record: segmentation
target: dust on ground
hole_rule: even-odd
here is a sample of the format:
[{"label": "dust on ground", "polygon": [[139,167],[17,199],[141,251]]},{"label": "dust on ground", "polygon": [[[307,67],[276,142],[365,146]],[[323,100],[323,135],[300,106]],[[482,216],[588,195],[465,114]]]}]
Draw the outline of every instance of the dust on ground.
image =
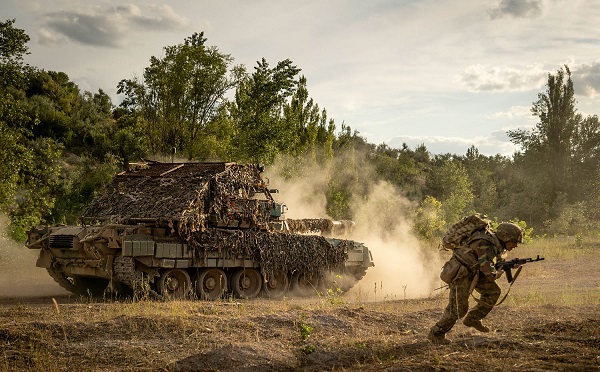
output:
[{"label": "dust on ground", "polygon": [[40,250],[28,250],[24,244],[15,241],[9,237],[7,232],[8,220],[6,216],[0,214],[0,296],[4,297],[11,296],[27,297],[32,296],[57,295],[64,295],[69,293],[58,285],[48,274],[46,269],[36,267],[36,263]]},{"label": "dust on ground", "polygon": [[300,299],[200,302],[117,301],[82,298],[67,295],[29,297],[0,295],[0,369],[9,371],[36,370],[54,371],[83,370],[122,371],[293,371],[297,370],[472,371],[486,370],[499,371],[533,371],[552,370],[587,371],[600,369],[600,279],[596,273],[600,263],[600,247],[582,255],[543,261],[526,265],[505,302],[493,310],[485,321],[494,331],[482,334],[458,323],[448,335],[454,341],[450,345],[434,346],[425,339],[429,328],[437,321],[446,302],[447,292],[437,291],[428,297],[419,299],[365,301],[359,293]]}]

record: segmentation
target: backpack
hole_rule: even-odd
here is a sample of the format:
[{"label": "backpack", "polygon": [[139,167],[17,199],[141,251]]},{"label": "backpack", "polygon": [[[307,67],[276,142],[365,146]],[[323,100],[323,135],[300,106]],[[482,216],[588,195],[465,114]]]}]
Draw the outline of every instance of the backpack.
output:
[{"label": "backpack", "polygon": [[477,213],[463,218],[452,225],[447,231],[442,238],[442,249],[451,250],[458,248],[462,245],[476,232],[482,230],[492,231],[491,222],[485,215]]}]

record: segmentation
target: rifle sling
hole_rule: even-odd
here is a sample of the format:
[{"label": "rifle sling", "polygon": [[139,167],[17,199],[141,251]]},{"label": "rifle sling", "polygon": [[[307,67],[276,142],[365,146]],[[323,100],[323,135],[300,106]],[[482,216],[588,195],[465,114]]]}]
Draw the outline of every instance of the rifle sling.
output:
[{"label": "rifle sling", "polygon": [[[517,270],[513,277],[513,279],[508,288],[507,291],[502,299],[493,306],[498,306],[504,302],[508,295],[512,286],[516,280],[523,267],[524,266],[520,266]],[[472,284],[471,291],[471,295],[475,300],[477,303],[481,303],[482,301],[474,296],[472,292],[473,288],[473,282]]]},{"label": "rifle sling", "polygon": [[512,286],[516,280],[523,267],[524,266],[520,266],[517,270],[513,277],[513,279],[509,286],[505,295],[504,296],[495,306],[498,306],[504,302],[508,295]]}]

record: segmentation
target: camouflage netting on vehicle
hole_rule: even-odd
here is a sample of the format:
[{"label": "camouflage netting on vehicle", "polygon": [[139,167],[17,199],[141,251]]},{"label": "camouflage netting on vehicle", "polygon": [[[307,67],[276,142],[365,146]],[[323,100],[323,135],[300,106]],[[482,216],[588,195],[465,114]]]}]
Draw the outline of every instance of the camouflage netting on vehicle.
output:
[{"label": "camouflage netting on vehicle", "polygon": [[229,257],[251,257],[259,263],[264,276],[268,277],[276,270],[281,269],[286,272],[302,272],[310,275],[322,273],[324,271],[342,271],[347,257],[347,247],[352,245],[352,241],[344,240],[339,240],[339,244],[332,244],[323,237],[315,235],[301,235],[282,233],[273,233],[261,231],[208,229],[202,232],[197,232],[191,235],[188,243],[206,259],[209,252],[217,249],[220,254],[226,252]]},{"label": "camouflage netting on vehicle", "polygon": [[[217,218],[228,224],[229,220],[242,218],[252,221],[257,227],[265,227],[269,217],[272,200],[260,175],[259,169],[251,165],[240,165],[233,163],[184,163],[178,164],[153,163],[141,165],[119,174],[91,204],[83,213],[82,220],[87,223],[97,221],[115,223],[132,223],[154,221],[168,221],[173,225],[178,225],[180,236],[185,237],[194,232],[206,229],[206,219],[209,214],[216,214]],[[258,193],[265,195],[265,203],[252,198]]]},{"label": "camouflage netting on vehicle", "polygon": [[288,226],[291,232],[300,233],[304,234],[307,233],[318,233],[331,234],[333,227],[333,221],[328,219],[287,219]]},{"label": "camouflage netting on vehicle", "polygon": [[[337,271],[342,269],[347,258],[346,247],[353,242],[340,240],[332,244],[322,236],[292,234],[269,231],[268,222],[275,204],[256,166],[231,163],[183,163],[177,164],[152,163],[141,165],[119,174],[91,204],[83,214],[82,220],[87,223],[102,222],[134,225],[141,222],[151,222],[166,223],[199,254],[198,258],[206,260],[209,252],[217,251],[231,257],[244,257],[252,259],[259,263],[263,275],[267,276],[279,269],[289,272],[301,272],[309,274],[317,274],[326,270]],[[292,232],[303,233],[332,230],[332,220],[306,219],[294,224]],[[217,226],[228,226],[230,221],[244,221],[251,228],[226,230],[215,227],[213,218],[217,218]]]}]

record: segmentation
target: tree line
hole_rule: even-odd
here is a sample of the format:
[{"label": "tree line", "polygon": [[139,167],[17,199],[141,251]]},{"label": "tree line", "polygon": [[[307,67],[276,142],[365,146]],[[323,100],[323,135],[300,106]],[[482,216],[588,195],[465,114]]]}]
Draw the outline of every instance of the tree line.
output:
[{"label": "tree line", "polygon": [[344,123],[339,125],[309,96],[307,79],[293,62],[287,59],[271,65],[263,57],[250,72],[244,65],[235,65],[233,57],[208,44],[203,33],[195,33],[177,45],[164,47],[162,57],[151,56],[142,77],[121,80],[116,87],[123,99],[117,107],[104,91],[84,92],[63,72],[49,71],[26,64],[29,37],[25,31],[14,27],[15,20],[0,22],[0,199],[0,210],[9,216],[11,233],[22,241],[28,228],[36,224],[75,223],[84,206],[112,179],[114,174],[141,159],[208,161],[216,160],[261,163],[267,166],[285,158],[278,170],[287,179],[301,177],[306,170],[316,166],[329,170],[324,181],[328,215],[335,219],[353,219],[351,201],[356,198],[366,198],[377,182],[384,181],[394,185],[415,207],[403,212],[413,220],[415,232],[425,239],[437,239],[447,226],[466,214],[477,211],[502,220],[513,220],[533,228],[540,234],[583,234],[597,231],[600,214],[598,189],[600,128],[596,115],[584,117],[577,112],[573,83],[568,65],[549,75],[546,87],[532,104],[532,112],[539,120],[534,129],[510,131],[507,135],[521,149],[511,156],[484,156],[473,146],[463,155],[430,153],[424,145],[412,149],[405,145],[400,149],[368,143],[360,134]]}]

